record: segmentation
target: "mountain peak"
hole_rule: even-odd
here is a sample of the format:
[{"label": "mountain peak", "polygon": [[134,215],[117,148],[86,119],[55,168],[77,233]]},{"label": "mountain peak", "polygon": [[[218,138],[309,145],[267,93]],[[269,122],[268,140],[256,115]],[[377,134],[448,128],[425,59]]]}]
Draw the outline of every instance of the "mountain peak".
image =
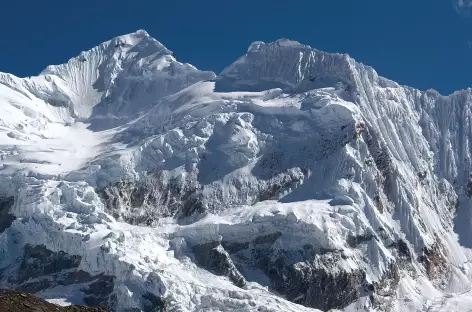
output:
[{"label": "mountain peak", "polygon": [[137,31],[117,36],[107,41],[106,41],[99,45],[107,45],[111,43],[124,42],[131,44],[133,43],[136,44],[143,39],[148,38],[153,40],[154,41],[158,41],[153,38],[144,30],[139,29]]},{"label": "mountain peak", "polygon": [[[46,67],[38,77],[16,81],[20,86],[44,101],[70,108],[70,114],[73,118],[86,119],[94,115],[131,116],[140,111],[141,107],[148,105],[162,97],[176,92],[187,86],[200,80],[211,79],[215,77],[215,73],[200,71],[192,65],[178,62],[171,51],[145,31],[140,29],[134,32],[115,37],[73,57],[65,63]],[[129,90],[135,90],[134,94]],[[141,89],[134,86],[138,85]]]},{"label": "mountain peak", "polygon": [[146,31],[142,29],[139,29],[133,33],[130,33],[135,35],[137,36],[148,37],[150,36],[147,31]]},{"label": "mountain peak", "polygon": [[45,68],[41,73],[42,75],[51,74],[58,74],[61,70],[59,68],[71,63],[84,62],[93,58],[100,54],[100,61],[104,58],[111,57],[117,59],[125,57],[129,51],[132,55],[127,57],[139,58],[148,56],[157,53],[160,55],[172,55],[173,53],[157,40],[151,37],[145,30],[139,29],[137,31],[115,37],[96,46],[88,50],[80,52],[78,56],[72,58],[65,64],[55,65],[51,65]]},{"label": "mountain peak", "polygon": [[[331,83],[333,79],[345,82],[350,81],[352,77],[351,73],[349,57],[345,54],[332,54],[316,50],[311,47],[289,39],[282,38],[273,42],[267,43],[260,41],[256,41],[251,44],[246,53],[237,60],[222,71],[221,76],[233,80],[254,81],[260,81],[270,82],[271,86],[276,87],[283,87],[293,88],[298,86],[302,83],[305,84],[306,80],[321,79],[328,79]],[[264,83],[264,89],[268,84]]]},{"label": "mountain peak", "polygon": [[307,49],[312,49],[310,46],[301,44],[297,41],[292,40],[285,38],[281,38],[273,42],[267,43],[266,43],[262,41],[256,41],[252,43],[251,44],[248,49],[248,52],[253,52],[257,51],[262,48],[286,47],[298,48]]}]

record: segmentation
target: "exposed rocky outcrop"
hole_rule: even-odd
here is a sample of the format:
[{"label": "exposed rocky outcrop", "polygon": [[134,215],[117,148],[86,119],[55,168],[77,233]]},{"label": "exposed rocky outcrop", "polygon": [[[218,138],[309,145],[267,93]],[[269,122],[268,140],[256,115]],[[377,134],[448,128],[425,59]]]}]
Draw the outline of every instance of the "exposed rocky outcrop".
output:
[{"label": "exposed rocky outcrop", "polygon": [[472,197],[472,177],[470,177],[467,183],[466,191],[467,195],[469,198]]},{"label": "exposed rocky outcrop", "polygon": [[250,205],[264,200],[275,199],[292,188],[296,188],[303,180],[307,172],[298,168],[292,168],[261,180],[253,179],[249,185],[243,185],[235,179],[232,185],[234,192],[247,194],[243,196],[233,196],[225,198],[226,189],[217,183],[207,186],[201,185],[195,172],[182,174],[172,177],[168,172],[162,171],[156,172],[140,180],[134,181],[121,181],[97,191],[105,203],[106,210],[116,218],[135,225],[154,225],[161,217],[175,217],[180,219],[208,212],[218,212],[222,206],[229,206],[249,204]]},{"label": "exposed rocky outcrop", "polygon": [[8,197],[0,197],[0,233],[3,233],[6,229],[10,227],[12,223],[16,220],[15,216],[9,213],[10,212],[10,208],[13,206],[14,202],[14,198],[15,197],[12,196]]},{"label": "exposed rocky outcrop", "polygon": [[335,264],[337,260],[335,258],[341,255],[334,253],[328,253],[324,255],[317,255],[311,260],[299,262],[292,264],[285,258],[291,254],[283,253],[273,260],[269,259],[265,270],[271,282],[272,287],[277,291],[285,295],[290,300],[311,307],[323,310],[327,310],[335,308],[344,308],[352,302],[358,299],[361,293],[361,287],[365,278],[365,273],[360,270],[355,270],[351,272],[336,269]]},{"label": "exposed rocky outcrop", "polygon": [[[376,135],[374,130],[367,126],[362,133],[363,136],[376,167],[380,174],[379,181],[376,182],[385,189],[389,187],[389,181],[393,179],[392,174],[394,169],[390,153],[389,154],[388,148],[379,141]],[[390,192],[386,192],[387,196]]]},{"label": "exposed rocky outcrop", "polygon": [[166,302],[163,299],[156,296],[151,293],[148,292],[142,295],[143,299],[143,312],[167,312],[168,310],[168,306]]},{"label": "exposed rocky outcrop", "polygon": [[430,279],[435,282],[440,282],[449,273],[449,268],[446,257],[444,254],[444,249],[439,242],[438,239],[434,244],[429,247],[424,247],[421,251],[421,253],[418,260],[424,265],[427,274]]},{"label": "exposed rocky outcrop", "polygon": [[[273,247],[274,243],[283,235],[280,231],[256,237],[250,242],[212,242],[191,247],[198,264],[217,274],[226,276],[238,286],[243,286],[245,281],[245,273],[247,269],[258,270],[267,276],[271,288],[281,294],[289,300],[306,306],[324,310],[336,308],[343,308],[360,297],[365,283],[365,273],[361,270],[345,271],[337,267],[337,263],[343,259],[340,252],[324,250],[316,250],[311,246],[307,246],[302,250],[283,250]],[[360,239],[355,243],[362,243],[364,239]],[[241,272],[236,267],[241,267]]]},{"label": "exposed rocky outcrop", "polygon": [[[276,247],[276,241],[284,235],[280,231],[256,236],[251,241],[241,242],[232,242],[228,241],[214,242],[193,246],[192,249],[199,265],[217,274],[226,276],[237,285],[246,279],[253,282],[253,272],[258,271],[266,276],[269,287],[289,300],[305,306],[319,309],[325,311],[331,309],[342,309],[363,296],[367,296],[373,305],[381,309],[385,308],[390,304],[397,286],[400,280],[400,267],[408,265],[412,260],[410,250],[406,242],[400,239],[390,247],[397,249],[398,261],[390,262],[381,279],[372,283],[366,282],[366,274],[362,269],[352,270],[345,270],[338,266],[342,261],[347,259],[342,251],[324,249],[306,245],[300,250],[284,250]],[[352,248],[357,248],[376,239],[374,235],[348,236],[346,244]],[[256,278],[257,283],[262,281]]]},{"label": "exposed rocky outcrop", "polygon": [[394,247],[397,249],[399,257],[399,259],[404,260],[407,262],[411,262],[412,258],[411,252],[407,244],[403,239],[399,239],[398,241],[392,244],[392,247]]},{"label": "exposed rocky outcrop", "polygon": [[235,266],[229,255],[221,245],[219,242],[211,242],[205,244],[192,246],[192,249],[196,259],[197,263],[203,267],[219,275],[227,276],[235,285],[239,287],[243,287],[246,283],[244,278]]},{"label": "exposed rocky outcrop", "polygon": [[84,302],[90,306],[108,306],[112,300],[111,296],[114,285],[114,277],[101,274],[93,276],[89,273],[79,269],[81,257],[76,255],[69,255],[62,251],[54,252],[41,245],[32,245],[26,244],[23,249],[23,255],[18,261],[18,265],[13,265],[6,268],[2,268],[3,278],[16,290],[33,293],[59,286],[65,286],[75,284],[79,284],[83,285],[82,289]]},{"label": "exposed rocky outcrop", "polygon": [[382,278],[378,281],[364,286],[364,292],[368,294],[370,301],[374,307],[382,311],[388,311],[390,310],[393,298],[395,298],[395,292],[400,280],[400,269],[398,263],[392,262],[388,264],[387,269],[382,276]]},{"label": "exposed rocky outcrop", "polygon": [[13,291],[14,290],[0,289],[0,311],[5,312],[109,312],[108,308],[100,307],[96,308],[75,305],[63,307],[53,304],[28,293]]},{"label": "exposed rocky outcrop", "polygon": [[176,216],[180,214],[184,215],[190,215],[195,212],[204,212],[198,200],[196,192],[199,186],[195,175],[181,176],[170,178],[163,172],[157,172],[138,181],[122,181],[102,189],[99,193],[104,200],[107,209],[116,218],[132,224],[145,224],[150,225],[162,217]]},{"label": "exposed rocky outcrop", "polygon": [[349,235],[347,238],[347,243],[350,247],[354,248],[358,246],[360,244],[364,242],[367,242],[373,239],[375,239],[375,236],[371,234],[366,234],[364,235],[359,235],[355,236],[353,235]]},{"label": "exposed rocky outcrop", "polygon": [[265,184],[260,187],[259,195],[255,202],[257,202],[272,199],[277,199],[283,192],[288,190],[291,188],[295,188],[302,182],[304,178],[307,174],[307,170],[302,170],[298,168],[295,168],[291,170],[287,170],[287,172],[279,174],[279,175],[270,179]]}]

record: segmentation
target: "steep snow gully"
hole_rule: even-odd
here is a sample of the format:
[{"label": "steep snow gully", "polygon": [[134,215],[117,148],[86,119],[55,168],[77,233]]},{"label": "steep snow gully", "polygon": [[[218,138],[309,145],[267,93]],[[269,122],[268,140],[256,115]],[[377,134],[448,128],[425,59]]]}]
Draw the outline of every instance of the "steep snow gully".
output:
[{"label": "steep snow gully", "polygon": [[423,92],[380,77],[373,69],[357,62],[345,54],[328,54],[284,38],[272,43],[254,42],[245,53],[218,76],[177,61],[169,50],[142,30],[107,41],[61,65],[47,67],[39,76],[24,79],[0,72],[0,287],[30,292],[55,303],[70,304],[105,305],[115,311],[442,311],[464,311],[472,302],[472,178],[471,174],[472,134],[472,89],[443,96],[432,90]]}]

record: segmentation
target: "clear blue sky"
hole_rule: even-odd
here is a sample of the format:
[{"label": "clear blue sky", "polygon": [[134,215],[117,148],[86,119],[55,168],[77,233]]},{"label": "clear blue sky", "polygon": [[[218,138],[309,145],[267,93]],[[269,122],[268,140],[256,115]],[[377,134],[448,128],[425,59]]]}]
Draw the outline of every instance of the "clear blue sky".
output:
[{"label": "clear blue sky", "polygon": [[219,72],[243,53],[251,42],[258,40],[269,42],[283,37],[298,41],[324,51],[347,53],[363,63],[373,66],[381,75],[399,82],[422,89],[434,88],[443,93],[472,86],[472,15],[464,8],[459,11],[452,1],[461,1],[464,6],[472,0],[399,0],[395,1],[375,0],[250,0],[169,0],[165,1],[111,0],[76,1],[59,0],[5,0],[0,10],[0,71],[13,73],[19,76],[35,75],[47,65],[62,63],[79,53],[113,37],[143,28],[152,36],[174,51],[180,61],[189,62],[201,69]]}]

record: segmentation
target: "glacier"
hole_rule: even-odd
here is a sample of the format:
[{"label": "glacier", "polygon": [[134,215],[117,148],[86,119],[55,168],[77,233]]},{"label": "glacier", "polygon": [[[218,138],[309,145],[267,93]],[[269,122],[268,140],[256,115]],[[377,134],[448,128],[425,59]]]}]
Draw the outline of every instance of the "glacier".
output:
[{"label": "glacier", "polygon": [[472,303],[472,244],[469,240],[472,229],[471,125],[472,89],[467,89],[444,96],[433,90],[419,91],[379,76],[373,68],[360,63],[345,54],[326,53],[288,39],[251,43],[247,52],[217,75],[177,61],[173,53],[142,29],[105,42],[69,60],[66,64],[49,66],[36,77],[21,78],[0,72],[0,286],[30,292],[53,302],[107,306],[116,311],[463,311]]}]

